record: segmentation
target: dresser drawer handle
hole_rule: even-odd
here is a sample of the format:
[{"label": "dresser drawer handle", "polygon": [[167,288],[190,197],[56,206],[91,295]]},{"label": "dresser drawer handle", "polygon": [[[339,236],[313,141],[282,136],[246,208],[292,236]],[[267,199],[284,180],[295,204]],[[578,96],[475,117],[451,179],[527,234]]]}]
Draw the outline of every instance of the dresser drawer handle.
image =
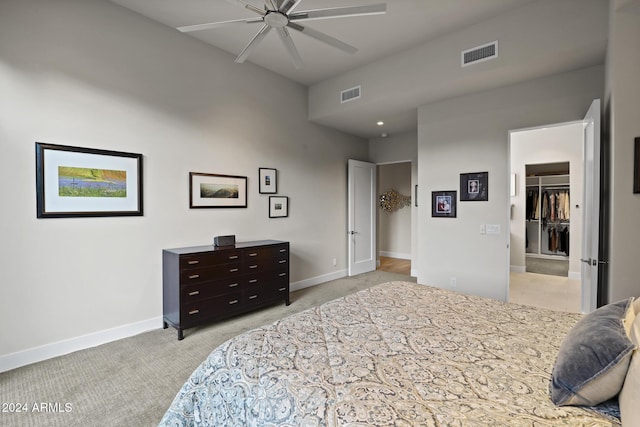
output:
[{"label": "dresser drawer handle", "polygon": [[197,260],[191,260],[187,262],[189,263],[187,264],[192,265],[199,264],[199,261]]},{"label": "dresser drawer handle", "polygon": [[279,263],[282,264],[287,262],[287,260],[279,260]]},{"label": "dresser drawer handle", "polygon": [[229,272],[234,273],[232,272],[237,272],[239,271],[238,268],[232,268],[234,269],[230,269]]},{"label": "dresser drawer handle", "polygon": [[240,257],[237,255],[232,255],[234,256],[230,256],[227,258],[231,260],[235,259],[237,259]]},{"label": "dresser drawer handle", "polygon": [[195,274],[193,275],[189,275],[189,279],[196,279],[200,277],[200,275],[199,274]]},{"label": "dresser drawer handle", "polygon": [[250,269],[254,269],[258,267],[258,265],[253,265],[249,266]]},{"label": "dresser drawer handle", "polygon": [[287,249],[280,249],[280,253],[283,253],[287,251]]},{"label": "dresser drawer handle", "polygon": [[199,313],[199,310],[197,309],[195,310],[189,311],[189,315],[194,315]]},{"label": "dresser drawer handle", "polygon": [[236,300],[229,301],[229,303],[227,304],[232,305],[237,304],[239,302],[236,298]]},{"label": "dresser drawer handle", "polygon": [[190,291],[188,295],[191,296],[199,295],[200,292],[198,291],[192,291],[191,293]]},{"label": "dresser drawer handle", "polygon": [[253,295],[248,297],[250,298],[248,299],[255,299],[259,296],[257,295]]},{"label": "dresser drawer handle", "polygon": [[256,279],[251,279],[249,282],[251,284],[256,283],[259,281]]},{"label": "dresser drawer handle", "polygon": [[229,284],[228,287],[232,288],[235,287],[236,287],[240,284],[236,283],[231,283],[233,284]]},{"label": "dresser drawer handle", "polygon": [[280,291],[281,291],[281,292],[286,290],[286,287],[282,287],[282,288],[277,289]]},{"label": "dresser drawer handle", "polygon": [[252,253],[248,254],[250,257],[254,257],[258,255],[258,253]]},{"label": "dresser drawer handle", "polygon": [[281,273],[280,272],[279,277],[283,277],[287,275],[287,273]]}]

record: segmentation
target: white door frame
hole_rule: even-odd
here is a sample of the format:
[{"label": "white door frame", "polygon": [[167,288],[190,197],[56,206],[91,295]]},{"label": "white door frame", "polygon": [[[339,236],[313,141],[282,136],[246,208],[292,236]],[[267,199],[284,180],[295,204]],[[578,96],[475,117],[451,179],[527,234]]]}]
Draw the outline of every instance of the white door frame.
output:
[{"label": "white door frame", "polygon": [[598,271],[600,266],[599,255],[600,192],[600,147],[601,117],[601,101],[598,99],[593,101],[584,118],[584,135],[583,139],[584,173],[583,220],[583,241],[581,256],[581,268],[582,292],[581,309],[583,313],[589,313],[597,308],[598,284]]},{"label": "white door frame", "polygon": [[[583,188],[585,193],[583,197],[583,231],[582,235],[583,249],[582,254],[583,262],[581,270],[581,311],[585,313],[595,310],[597,304],[598,280],[597,282],[599,263],[598,259],[599,223],[599,213],[600,147],[600,128],[601,112],[600,99],[593,101],[583,120],[585,131],[583,138],[583,145],[586,144],[586,133],[591,125],[595,136],[593,158],[588,159],[585,151],[583,158]],[[520,129],[509,130],[508,158],[509,163],[507,179],[511,179],[511,132],[531,130],[567,124],[565,122],[547,125]],[[510,283],[510,240],[507,247],[507,284]],[[507,222],[509,231],[508,235],[511,235],[511,203],[507,207]],[[588,187],[586,180],[590,170],[591,172],[593,183],[598,184]],[[588,190],[595,197],[588,206],[586,195]],[[505,293],[506,301],[509,301],[509,285],[508,285]],[[584,251],[587,245],[591,248],[588,256]],[[591,168],[588,170],[588,162],[591,162]],[[587,225],[591,222],[591,228]]]}]

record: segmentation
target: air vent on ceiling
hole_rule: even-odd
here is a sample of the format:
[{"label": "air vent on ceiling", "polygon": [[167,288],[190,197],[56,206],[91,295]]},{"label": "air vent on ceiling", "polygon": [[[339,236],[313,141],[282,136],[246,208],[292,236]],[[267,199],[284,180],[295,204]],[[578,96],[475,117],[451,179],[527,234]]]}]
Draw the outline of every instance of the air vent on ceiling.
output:
[{"label": "air vent on ceiling", "polygon": [[355,100],[360,98],[361,94],[361,86],[357,86],[352,88],[341,91],[341,103],[345,103],[346,102]]},{"label": "air vent on ceiling", "polygon": [[461,63],[462,67],[468,66],[474,64],[481,62],[487,61],[496,58],[498,55],[498,41],[494,41],[487,44],[462,51],[461,58]]}]

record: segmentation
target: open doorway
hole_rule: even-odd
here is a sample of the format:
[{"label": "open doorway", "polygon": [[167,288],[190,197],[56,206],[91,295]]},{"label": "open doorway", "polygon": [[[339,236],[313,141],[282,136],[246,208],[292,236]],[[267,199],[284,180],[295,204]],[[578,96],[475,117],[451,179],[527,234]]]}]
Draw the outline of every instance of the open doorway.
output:
[{"label": "open doorway", "polygon": [[401,162],[397,163],[381,164],[377,166],[377,180],[378,196],[387,195],[381,206],[380,199],[378,201],[377,241],[378,265],[379,270],[398,273],[407,275],[411,275],[412,233],[412,206],[414,202],[412,196],[412,162]]},{"label": "open doorway", "polygon": [[580,256],[582,241],[582,214],[581,209],[583,193],[583,121],[510,132],[512,182],[514,186],[511,193],[510,277],[509,302],[530,305],[562,311],[581,312],[581,289]]}]

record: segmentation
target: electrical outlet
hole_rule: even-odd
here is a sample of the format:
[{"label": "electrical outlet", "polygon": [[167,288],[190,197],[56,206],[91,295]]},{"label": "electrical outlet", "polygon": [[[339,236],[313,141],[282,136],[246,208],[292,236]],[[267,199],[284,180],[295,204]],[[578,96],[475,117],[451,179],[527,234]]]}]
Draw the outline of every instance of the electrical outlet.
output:
[{"label": "electrical outlet", "polygon": [[332,261],[333,266],[337,266],[337,259],[335,258],[333,258]]},{"label": "electrical outlet", "polygon": [[450,284],[452,288],[455,288],[457,284],[457,280],[456,277],[451,277],[450,280]]}]

